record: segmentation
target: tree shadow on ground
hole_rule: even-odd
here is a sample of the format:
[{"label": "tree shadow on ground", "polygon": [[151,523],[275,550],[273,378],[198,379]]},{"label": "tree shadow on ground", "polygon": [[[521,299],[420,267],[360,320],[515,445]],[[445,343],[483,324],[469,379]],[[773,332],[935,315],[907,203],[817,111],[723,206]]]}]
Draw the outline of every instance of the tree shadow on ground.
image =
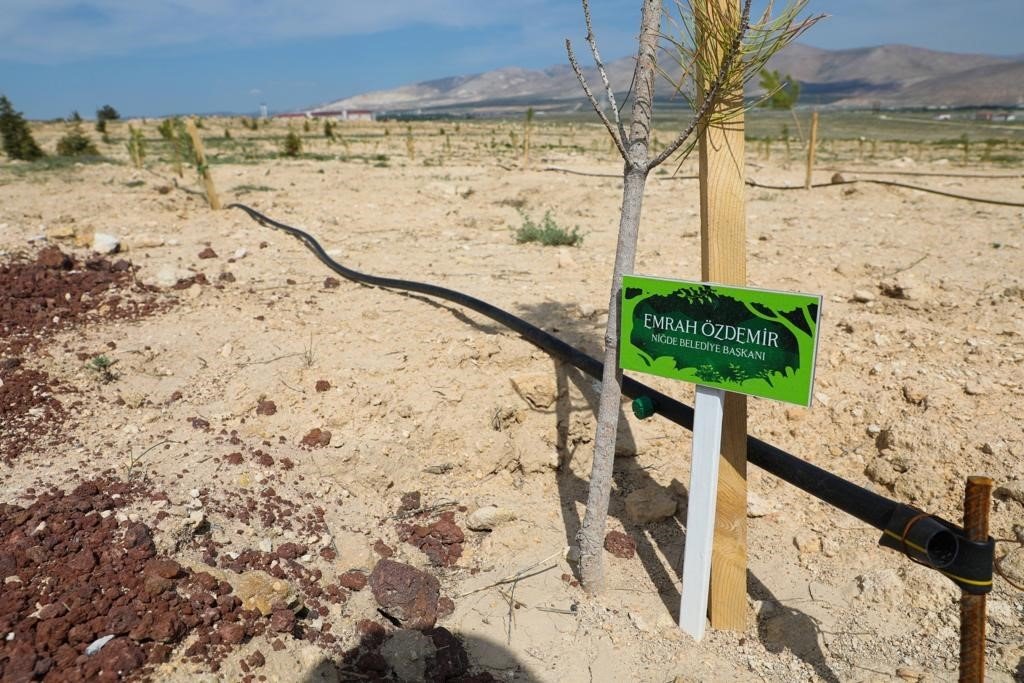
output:
[{"label": "tree shadow on ground", "polygon": [[[625,514],[624,498],[627,494],[650,486],[686,491],[678,481],[668,488],[654,480],[636,457],[616,457],[613,470],[613,490],[608,516],[617,520],[636,543],[637,555],[673,620],[678,624],[679,616],[683,550],[685,545],[687,498],[680,494],[676,515],[663,521],[645,525],[632,522]],[[592,448],[592,440],[579,440],[579,434],[573,432],[573,412],[585,412],[593,416],[589,438],[592,439],[600,392],[600,384],[571,365],[554,359],[557,398],[555,403],[556,441],[561,467],[557,475],[560,503],[568,544],[573,546],[582,521],[577,509],[585,507],[590,481],[577,475],[570,466],[580,447]],[[799,658],[809,664],[824,681],[838,682],[837,676],[827,665],[818,641],[819,628],[812,618],[800,611],[780,604],[763,584],[748,570],[748,593],[756,599],[768,600],[777,610],[765,623],[758,622],[759,637],[771,653],[789,649]],[[589,334],[580,330],[581,323],[573,318],[567,309],[551,301],[529,309],[532,319],[545,321],[547,327],[582,350]],[[636,453],[636,443],[628,422],[620,408],[618,449]],[[570,385],[575,387],[586,402],[586,408],[573,408]],[[680,428],[685,437],[680,439],[681,444],[690,444],[689,434]],[[677,456],[684,459],[690,455],[688,446]]]},{"label": "tree shadow on ground", "polygon": [[819,678],[830,683],[839,683],[840,679],[828,665],[819,638],[821,631],[819,623],[807,614],[781,603],[761,581],[748,571],[748,593],[753,599],[762,601],[766,606],[760,614],[756,616],[759,640],[769,652],[778,653],[788,649],[798,658],[812,667]]},{"label": "tree shadow on ground", "polygon": [[302,683],[337,683],[354,680],[399,682],[424,681],[428,683],[497,683],[501,681],[514,681],[524,683],[538,683],[542,680],[503,646],[488,639],[473,635],[452,632],[442,627],[419,631],[399,628],[395,629],[373,621],[361,621],[357,626],[362,634],[359,642],[336,659],[324,657],[301,677]]}]

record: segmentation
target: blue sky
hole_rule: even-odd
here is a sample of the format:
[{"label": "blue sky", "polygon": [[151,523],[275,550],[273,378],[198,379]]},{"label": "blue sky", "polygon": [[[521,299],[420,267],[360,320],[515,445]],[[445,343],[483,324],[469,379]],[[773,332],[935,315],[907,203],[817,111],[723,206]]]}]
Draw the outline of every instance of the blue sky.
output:
[{"label": "blue sky", "polygon": [[[27,117],[41,119],[65,116],[75,109],[90,118],[99,106],[110,103],[125,115],[155,116],[172,113],[226,111],[250,114],[264,101],[274,110],[286,110],[407,83],[510,66],[539,68],[565,62],[563,38],[582,43],[581,10],[577,0],[307,0],[287,2],[276,0],[0,0],[0,88]],[[833,49],[900,43],[939,50],[1009,55],[1024,54],[1019,28],[1024,24],[1024,0],[809,0],[807,11],[831,15],[802,38],[806,44]],[[609,60],[629,54],[639,22],[639,0],[591,0],[594,23],[604,58]]]}]

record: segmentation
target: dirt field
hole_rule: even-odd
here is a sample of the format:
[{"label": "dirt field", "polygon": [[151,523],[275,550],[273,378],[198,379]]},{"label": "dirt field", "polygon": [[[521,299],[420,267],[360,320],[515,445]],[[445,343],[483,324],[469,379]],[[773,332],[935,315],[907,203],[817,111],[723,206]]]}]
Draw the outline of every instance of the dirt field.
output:
[{"label": "dirt field", "polygon": [[[125,123],[116,123],[102,163],[0,163],[0,547],[0,678],[321,681],[350,680],[575,681],[944,681],[957,679],[959,592],[946,578],[876,545],[880,533],[756,469],[750,471],[748,630],[710,633],[699,645],[677,629],[691,435],[665,420],[636,421],[625,404],[609,527],[630,536],[619,556],[608,553],[608,590],[587,598],[563,555],[583,516],[598,387],[492,321],[447,303],[338,280],[296,240],[253,223],[241,210],[209,211],[192,168],[178,179],[171,155],[149,120],[146,168],[127,162]],[[960,522],[965,476],[985,474],[997,481],[991,535],[1008,540],[1024,532],[1024,211],[867,183],[808,191],[749,190],[748,239],[750,285],[825,295],[814,406],[807,410],[752,399],[750,433],[868,488]],[[360,271],[445,285],[496,304],[599,357],[621,194],[619,180],[547,170],[616,174],[620,167],[595,125],[545,123],[534,135],[529,168],[521,168],[522,124],[449,122],[338,125],[330,144],[314,122],[299,159],[278,156],[285,122],[251,132],[232,120],[205,121],[213,178],[225,201],[240,201],[315,235],[334,258]],[[815,179],[825,183],[840,166],[845,178],[888,178],[964,195],[1024,202],[1024,185],[1013,169],[939,147],[895,159],[852,141],[834,143]],[[697,182],[659,174],[648,184],[637,272],[684,279],[700,278]],[[993,682],[1024,678],[1024,595],[999,578],[989,600],[988,664]],[[802,185],[799,143],[767,149],[750,142],[748,174],[764,184]],[[558,224],[584,234],[576,248],[515,243],[514,228],[549,211]],[[626,514],[625,497],[644,488],[678,502],[674,516],[641,524]],[[1007,575],[1024,584],[1024,548],[1008,542],[997,547]],[[117,236],[122,251],[98,261],[90,251],[95,233]],[[643,380],[690,403],[693,387],[647,377]],[[44,148],[51,151],[64,126],[52,123],[34,130]],[[115,636],[92,656],[85,648],[107,634]],[[879,171],[948,174],[916,177],[877,175]]]}]

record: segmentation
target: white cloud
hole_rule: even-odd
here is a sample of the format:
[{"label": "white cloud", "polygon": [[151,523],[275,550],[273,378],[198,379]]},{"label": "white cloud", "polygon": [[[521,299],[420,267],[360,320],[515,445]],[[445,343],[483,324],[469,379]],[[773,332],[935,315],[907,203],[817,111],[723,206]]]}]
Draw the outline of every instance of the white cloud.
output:
[{"label": "white cloud", "polygon": [[106,55],[128,54],[146,48],[212,42],[227,46],[250,45],[266,41],[373,33],[417,24],[455,28],[492,25],[501,22],[524,22],[552,0],[505,0],[486,2],[475,0],[376,0],[368,3],[351,0],[305,0],[298,2],[267,0],[4,0],[0,20],[0,58],[37,63],[52,63]]}]

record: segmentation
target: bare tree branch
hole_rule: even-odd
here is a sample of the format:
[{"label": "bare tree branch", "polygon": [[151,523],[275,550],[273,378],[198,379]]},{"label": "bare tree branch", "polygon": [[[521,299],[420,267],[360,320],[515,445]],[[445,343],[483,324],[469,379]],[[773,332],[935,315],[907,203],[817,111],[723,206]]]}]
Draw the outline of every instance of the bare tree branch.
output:
[{"label": "bare tree branch", "polygon": [[624,144],[628,144],[628,139],[609,79],[597,48],[596,38],[593,31],[589,4],[589,0],[582,0],[585,22],[587,31],[586,40],[590,48],[597,69],[601,77],[620,136]]},{"label": "bare tree branch", "polygon": [[[607,129],[624,161],[629,162],[628,156],[623,141],[625,137],[621,138],[615,128],[602,109],[591,90],[584,74],[576,59],[570,40],[566,38],[565,42],[568,58],[571,66],[584,92],[595,111]],[[618,113],[616,108],[616,116],[618,119]],[[619,129],[622,127],[620,122]]]},{"label": "bare tree branch", "polygon": [[715,78],[686,129],[656,157],[649,163],[648,168],[653,169],[669,158],[704,121],[705,117],[717,100],[720,92],[732,74],[734,62],[741,51],[743,40],[749,27],[749,19],[752,0],[745,0],[737,30],[729,47],[723,58]]}]

